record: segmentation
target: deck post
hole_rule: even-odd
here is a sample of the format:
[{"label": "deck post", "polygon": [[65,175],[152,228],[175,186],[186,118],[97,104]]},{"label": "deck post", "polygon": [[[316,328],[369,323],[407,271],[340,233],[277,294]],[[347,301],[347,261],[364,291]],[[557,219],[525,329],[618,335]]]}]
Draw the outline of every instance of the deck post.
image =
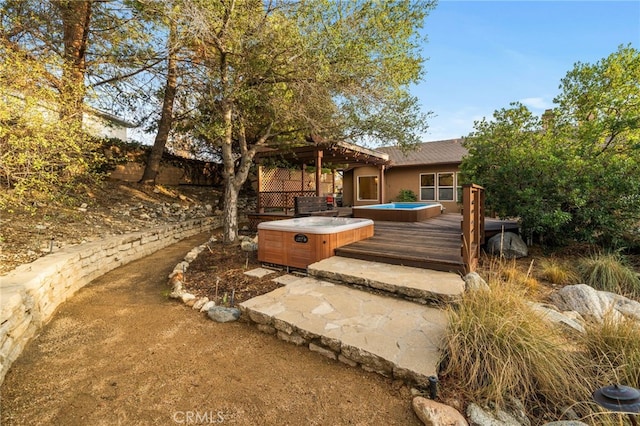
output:
[{"label": "deck post", "polygon": [[258,213],[262,213],[264,212],[264,208],[262,205],[262,182],[263,168],[262,164],[258,164],[257,182],[258,194],[256,206],[256,212]]},{"label": "deck post", "polygon": [[481,246],[484,242],[484,188],[478,185],[472,184],[465,184],[463,187],[463,216],[461,226],[461,252],[467,273],[475,271],[480,255],[480,250]]},{"label": "deck post", "polygon": [[315,161],[316,165],[315,180],[315,186],[316,184],[315,192],[316,196],[321,196],[321,185],[322,167],[322,163],[323,151],[321,150],[317,150],[316,153],[316,157]]}]

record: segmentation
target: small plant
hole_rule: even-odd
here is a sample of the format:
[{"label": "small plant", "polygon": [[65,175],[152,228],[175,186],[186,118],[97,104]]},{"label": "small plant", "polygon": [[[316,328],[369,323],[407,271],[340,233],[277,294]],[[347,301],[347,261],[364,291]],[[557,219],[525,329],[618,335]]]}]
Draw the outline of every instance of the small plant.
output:
[{"label": "small plant", "polygon": [[554,284],[566,285],[578,283],[580,279],[578,274],[571,266],[554,258],[550,258],[544,259],[540,262],[541,273],[540,271],[540,277]]},{"label": "small plant", "polygon": [[412,190],[408,189],[400,189],[399,194],[396,199],[399,202],[413,202],[417,201],[417,195]]},{"label": "small plant", "polygon": [[640,297],[640,279],[635,271],[627,265],[625,258],[620,253],[597,253],[581,259],[577,264],[578,271],[584,283],[596,289],[606,291],[614,292],[636,298]]}]

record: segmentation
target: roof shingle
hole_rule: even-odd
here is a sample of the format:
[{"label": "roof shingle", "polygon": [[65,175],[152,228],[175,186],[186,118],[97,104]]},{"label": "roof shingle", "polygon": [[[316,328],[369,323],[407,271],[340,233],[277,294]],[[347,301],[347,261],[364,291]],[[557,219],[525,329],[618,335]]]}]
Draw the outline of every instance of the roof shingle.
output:
[{"label": "roof shingle", "polygon": [[468,154],[467,149],[462,146],[462,139],[445,140],[429,142],[425,142],[418,145],[417,149],[404,152],[398,147],[384,147],[376,148],[376,151],[388,153],[391,167],[422,165],[453,164],[461,162],[463,157]]}]

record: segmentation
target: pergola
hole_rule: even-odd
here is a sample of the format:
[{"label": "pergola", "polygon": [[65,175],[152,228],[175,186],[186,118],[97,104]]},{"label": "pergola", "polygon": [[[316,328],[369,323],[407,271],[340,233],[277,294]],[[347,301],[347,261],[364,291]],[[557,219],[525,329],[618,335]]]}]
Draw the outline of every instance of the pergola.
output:
[{"label": "pergola", "polygon": [[[283,208],[285,212],[293,207],[293,199],[297,196],[321,196],[321,184],[322,168],[332,169],[332,192],[335,192],[335,170],[341,170],[364,166],[377,166],[380,170],[380,187],[384,189],[384,167],[389,164],[388,154],[383,153],[343,141],[335,142],[322,141],[289,148],[271,149],[265,149],[257,154],[255,159],[258,166],[258,196],[257,213],[264,213],[266,208]],[[264,168],[268,165],[284,163],[292,167],[299,167],[302,173],[299,188],[282,188],[275,190],[269,187],[269,183],[265,181]],[[308,166],[315,166],[315,188],[311,191],[306,187],[305,170]],[[384,196],[380,190],[380,203]]]}]

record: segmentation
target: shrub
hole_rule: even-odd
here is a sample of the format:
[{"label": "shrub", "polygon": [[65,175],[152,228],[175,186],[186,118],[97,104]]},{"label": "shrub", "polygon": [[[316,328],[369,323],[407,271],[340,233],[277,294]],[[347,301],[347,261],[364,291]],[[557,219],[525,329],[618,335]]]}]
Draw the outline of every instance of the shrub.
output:
[{"label": "shrub", "polygon": [[550,258],[544,259],[540,262],[540,277],[554,284],[568,285],[578,283],[580,279],[579,276],[575,270],[565,262],[560,261],[554,258]]},{"label": "shrub", "polygon": [[477,291],[466,294],[458,306],[450,308],[443,362],[443,375],[457,381],[460,389],[470,399],[492,401],[503,407],[509,395],[521,400],[531,409],[542,408],[547,412],[588,399],[590,394],[590,388],[579,367],[584,364],[578,352],[573,350],[560,330],[543,321],[525,302],[523,290],[511,284],[490,282],[491,291]]},{"label": "shrub", "polygon": [[597,253],[581,259],[578,263],[577,268],[583,282],[592,287],[599,290],[614,292],[636,298],[640,296],[640,279],[634,270],[627,266],[625,258],[618,253],[613,253]]},{"label": "shrub", "polygon": [[396,200],[400,202],[413,202],[417,201],[417,197],[415,193],[411,190],[407,189],[401,189],[398,196],[397,196]]}]

